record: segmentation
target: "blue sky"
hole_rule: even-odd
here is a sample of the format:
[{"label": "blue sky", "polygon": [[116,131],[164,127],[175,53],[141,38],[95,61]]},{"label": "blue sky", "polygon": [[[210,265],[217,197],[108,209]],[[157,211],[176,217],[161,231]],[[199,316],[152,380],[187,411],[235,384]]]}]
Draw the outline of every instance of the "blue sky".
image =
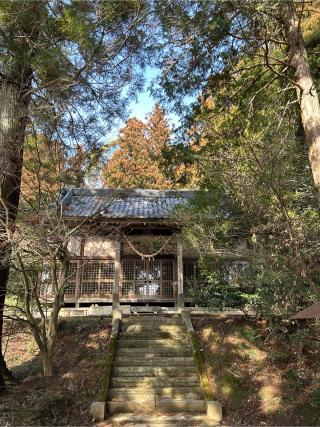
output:
[{"label": "blue sky", "polygon": [[[145,79],[145,87],[144,91],[139,94],[136,101],[131,102],[129,109],[129,117],[135,117],[139,119],[144,121],[146,117],[152,110],[157,100],[151,96],[150,92],[148,88],[150,85],[152,79],[157,77],[159,70],[152,68],[147,68],[144,75]],[[115,126],[109,134],[107,138],[107,142],[114,140],[117,136],[119,131],[124,124],[124,122],[120,122]],[[172,113],[168,113],[167,117],[171,126],[177,127],[179,124],[179,117]]]}]

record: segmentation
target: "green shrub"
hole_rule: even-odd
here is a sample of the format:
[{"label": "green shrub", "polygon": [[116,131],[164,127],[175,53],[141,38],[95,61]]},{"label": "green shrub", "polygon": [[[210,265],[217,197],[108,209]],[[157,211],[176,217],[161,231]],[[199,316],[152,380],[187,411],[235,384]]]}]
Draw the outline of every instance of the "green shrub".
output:
[{"label": "green shrub", "polygon": [[224,267],[213,272],[206,270],[202,270],[203,284],[194,291],[193,296],[195,301],[199,306],[207,308],[214,311],[219,311],[228,308],[244,309],[250,300],[250,294],[244,292],[237,283],[232,283],[227,277]]}]

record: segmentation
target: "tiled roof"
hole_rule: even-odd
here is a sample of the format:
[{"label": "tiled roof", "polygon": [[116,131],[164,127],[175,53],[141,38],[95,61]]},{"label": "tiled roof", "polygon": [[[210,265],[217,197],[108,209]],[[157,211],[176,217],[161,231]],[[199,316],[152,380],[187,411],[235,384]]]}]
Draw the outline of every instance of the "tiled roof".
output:
[{"label": "tiled roof", "polygon": [[98,216],[107,218],[122,219],[165,219],[170,217],[178,206],[184,205],[194,197],[195,192],[187,190],[180,191],[176,190],[146,190],[136,189],[124,190],[102,189],[83,189],[73,188],[68,190],[62,200],[64,215],[66,217],[79,217]]}]

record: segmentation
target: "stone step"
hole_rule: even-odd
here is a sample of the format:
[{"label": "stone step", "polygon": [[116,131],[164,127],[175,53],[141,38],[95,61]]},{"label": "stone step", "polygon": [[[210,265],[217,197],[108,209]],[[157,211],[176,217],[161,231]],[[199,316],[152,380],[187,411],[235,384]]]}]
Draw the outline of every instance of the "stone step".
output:
[{"label": "stone step", "polygon": [[192,349],[187,347],[183,348],[167,348],[157,347],[152,349],[138,348],[122,348],[118,354],[122,356],[133,357],[142,357],[165,356],[176,356],[183,357],[187,356],[189,357],[193,357]]},{"label": "stone step", "polygon": [[122,325],[122,332],[127,333],[144,332],[155,331],[159,331],[173,333],[185,333],[186,331],[185,326],[183,325],[177,325],[159,324],[153,325],[155,324],[151,323],[148,325],[132,324],[126,325]]},{"label": "stone step", "polygon": [[200,400],[204,397],[200,388],[201,387],[188,386],[180,387],[147,387],[143,388],[139,387],[122,387],[110,388],[108,395],[109,400],[149,400],[156,399],[154,400],[169,399],[185,399]]},{"label": "stone step", "polygon": [[114,361],[114,366],[124,366],[122,367],[131,366],[166,366],[175,367],[190,366],[194,366],[194,357],[170,357],[164,356],[138,357],[132,358],[134,357],[117,356]]},{"label": "stone step", "polygon": [[149,315],[142,316],[138,316],[134,315],[133,316],[125,317],[122,320],[122,324],[126,326],[129,325],[151,325],[149,324],[158,325],[183,325],[183,323],[180,316],[170,316],[166,317]]},{"label": "stone step", "polygon": [[111,387],[172,387],[179,386],[199,386],[199,380],[197,375],[192,374],[187,377],[173,376],[151,377],[142,377],[126,376],[112,377],[110,382]]},{"label": "stone step", "polygon": [[145,377],[127,376],[129,377],[124,376],[120,376],[118,377],[111,377],[110,384],[111,387],[125,387],[123,388],[130,387],[151,387],[155,386],[156,377]]},{"label": "stone step", "polygon": [[[126,366],[124,367],[114,367],[112,371],[112,376],[115,377],[127,376],[134,377],[163,377],[161,376],[168,377],[177,376],[177,367],[160,367],[146,366],[130,367]],[[186,366],[182,367],[179,367],[178,372],[181,377],[193,375],[197,376],[198,372],[195,366]]]},{"label": "stone step", "polygon": [[187,400],[203,400],[203,393],[200,386],[188,385],[190,386],[160,387],[156,387],[156,400],[163,399],[173,399],[178,400],[176,399]]},{"label": "stone step", "polygon": [[128,339],[181,339],[188,340],[188,337],[185,331],[184,332],[180,331],[164,331],[158,330],[151,329],[153,330],[145,331],[133,332],[127,331],[120,333],[118,340],[119,339],[123,338]]},{"label": "stone step", "polygon": [[184,340],[172,339],[145,339],[137,340],[121,337],[117,343],[117,349],[128,348],[185,348],[191,348],[191,345]]},{"label": "stone step", "polygon": [[150,427],[159,425],[162,427],[173,427],[177,426],[182,427],[206,427],[209,425],[207,421],[207,417],[204,415],[196,415],[185,413],[177,413],[174,415],[162,415],[153,416],[137,415],[130,413],[122,413],[124,414],[115,415],[109,419],[106,423],[101,425],[101,427],[118,426],[125,426],[129,427],[139,425],[139,427],[146,426]]},{"label": "stone step", "polygon": [[128,412],[136,414],[151,414],[155,413],[156,409],[155,399],[150,400],[130,401],[107,401],[107,410],[110,415]]},{"label": "stone step", "polygon": [[203,400],[195,400],[189,399],[185,400],[169,399],[164,399],[159,401],[151,400],[121,401],[109,401],[107,404],[109,413],[112,415],[118,413],[129,412],[137,414],[141,413],[146,414],[154,413],[161,414],[180,412],[205,413],[206,409],[206,402]]},{"label": "stone step", "polygon": [[[198,371],[195,365],[191,344],[180,316],[173,316],[147,315],[134,315],[123,318],[121,333],[118,338],[108,397],[108,409],[111,415],[130,412],[130,423],[134,414],[153,415],[144,421],[150,426],[157,425],[184,425],[189,427],[193,425],[199,426],[203,424],[200,420],[192,420],[190,413],[206,413],[206,403],[203,399],[203,393],[200,387]],[[152,420],[171,413],[180,413],[185,412],[189,418],[165,419],[162,424],[152,422]],[[140,426],[144,425],[143,417]],[[131,425],[124,422],[123,425]]]}]

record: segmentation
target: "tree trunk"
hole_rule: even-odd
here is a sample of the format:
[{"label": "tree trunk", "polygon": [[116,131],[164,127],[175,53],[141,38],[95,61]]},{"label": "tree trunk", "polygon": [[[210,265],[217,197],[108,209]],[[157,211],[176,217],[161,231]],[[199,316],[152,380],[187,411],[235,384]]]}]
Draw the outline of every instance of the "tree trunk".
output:
[{"label": "tree trunk", "polygon": [[[7,234],[8,230],[13,232],[19,201],[21,175],[23,156],[23,145],[25,136],[27,104],[23,99],[23,95],[18,85],[3,78],[0,82],[0,189],[1,193],[0,210],[0,218],[6,225],[0,224],[0,375],[9,375],[3,356],[2,349],[2,340],[3,314],[7,283],[9,273],[11,249]],[[0,378],[0,385],[4,380]]]},{"label": "tree trunk", "polygon": [[53,356],[51,352],[47,351],[41,351],[42,362],[43,366],[43,375],[49,377],[53,376],[54,374],[53,360]]},{"label": "tree trunk", "polygon": [[297,15],[294,3],[291,1],[286,4],[288,20],[288,32],[287,36],[290,53],[291,64],[294,74],[294,81],[296,86],[297,94],[301,112],[301,119],[309,149],[309,160],[315,185],[320,193],[320,109],[319,100],[310,68],[300,24],[300,20]]}]

